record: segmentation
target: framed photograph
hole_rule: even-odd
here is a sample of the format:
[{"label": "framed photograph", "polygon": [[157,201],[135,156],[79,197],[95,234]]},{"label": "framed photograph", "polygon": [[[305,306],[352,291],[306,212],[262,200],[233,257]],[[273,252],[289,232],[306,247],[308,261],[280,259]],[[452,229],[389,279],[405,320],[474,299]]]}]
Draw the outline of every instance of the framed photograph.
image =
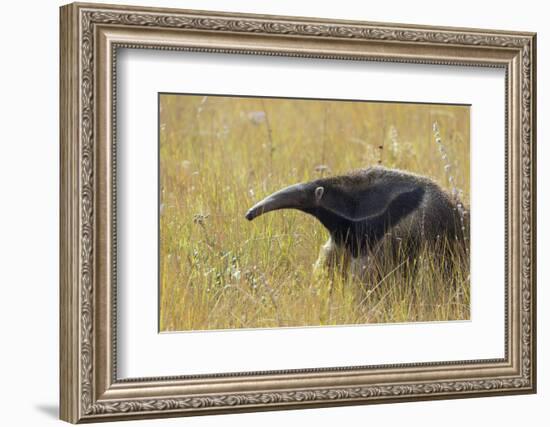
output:
[{"label": "framed photograph", "polygon": [[86,4],[73,4],[61,7],[61,63],[60,106],[61,162],[60,417],[71,423],[527,393],[536,392],[536,223],[535,140],[536,36],[530,33]]}]

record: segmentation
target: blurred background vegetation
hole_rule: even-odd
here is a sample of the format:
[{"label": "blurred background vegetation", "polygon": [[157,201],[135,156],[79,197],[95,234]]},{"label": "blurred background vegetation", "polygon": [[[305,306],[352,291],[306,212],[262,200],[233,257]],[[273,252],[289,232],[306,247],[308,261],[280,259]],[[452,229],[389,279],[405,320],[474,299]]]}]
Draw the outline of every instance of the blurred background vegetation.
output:
[{"label": "blurred background vegetation", "polygon": [[244,217],[248,207],[273,192],[288,185],[378,164],[414,172],[430,177],[469,206],[470,173],[469,106],[234,97],[161,94],[160,103],[160,331],[356,324],[360,323],[456,320],[469,318],[469,266],[460,264],[453,272],[460,286],[449,287],[449,278],[441,275],[428,259],[415,277],[388,277],[381,283],[363,285],[346,279],[312,271],[321,247],[329,234],[314,218],[297,211],[283,211],[267,214],[250,223]]}]

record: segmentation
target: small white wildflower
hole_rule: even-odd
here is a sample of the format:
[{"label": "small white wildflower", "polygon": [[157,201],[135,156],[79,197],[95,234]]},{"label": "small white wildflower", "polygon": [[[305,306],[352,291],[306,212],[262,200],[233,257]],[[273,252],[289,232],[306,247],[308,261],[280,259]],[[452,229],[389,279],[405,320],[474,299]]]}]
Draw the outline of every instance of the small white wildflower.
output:
[{"label": "small white wildflower", "polygon": [[183,160],[181,163],[182,168],[187,171],[188,171],[191,165],[191,162],[188,160]]},{"label": "small white wildflower", "polygon": [[223,125],[222,129],[219,130],[216,134],[217,137],[219,138],[223,138],[227,136],[229,134],[230,130],[229,126],[225,125]]},{"label": "small white wildflower", "polygon": [[392,125],[390,129],[391,148],[392,154],[397,155],[399,151],[399,146],[398,133],[396,128]]},{"label": "small white wildflower", "polygon": [[199,116],[202,112],[204,109],[204,105],[206,102],[208,97],[206,96],[204,96],[201,101],[197,110],[197,116]]},{"label": "small white wildflower", "polygon": [[247,113],[248,118],[254,125],[258,125],[262,123],[266,120],[266,113],[263,111],[255,111]]},{"label": "small white wildflower", "polygon": [[330,172],[330,169],[328,165],[327,165],[321,164],[323,165],[319,165],[315,166],[314,170],[319,173],[328,172]]},{"label": "small white wildflower", "polygon": [[197,213],[199,214],[195,214],[193,218],[193,222],[196,224],[203,225],[209,217],[210,215],[207,213]]}]

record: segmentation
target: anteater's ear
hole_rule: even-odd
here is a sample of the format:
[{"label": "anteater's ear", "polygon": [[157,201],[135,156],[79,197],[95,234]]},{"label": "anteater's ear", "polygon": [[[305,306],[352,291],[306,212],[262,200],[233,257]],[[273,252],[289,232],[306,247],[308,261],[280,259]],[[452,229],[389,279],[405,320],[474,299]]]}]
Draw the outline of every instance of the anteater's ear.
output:
[{"label": "anteater's ear", "polygon": [[326,191],[319,205],[342,218],[352,221],[360,221],[385,215],[400,217],[409,212],[417,208],[421,202],[424,192],[424,188],[420,186],[408,183],[383,183],[356,190],[352,188],[337,188]]},{"label": "anteater's ear", "polygon": [[320,186],[315,189],[315,201],[318,205],[321,200],[323,196],[324,192],[324,187]]}]

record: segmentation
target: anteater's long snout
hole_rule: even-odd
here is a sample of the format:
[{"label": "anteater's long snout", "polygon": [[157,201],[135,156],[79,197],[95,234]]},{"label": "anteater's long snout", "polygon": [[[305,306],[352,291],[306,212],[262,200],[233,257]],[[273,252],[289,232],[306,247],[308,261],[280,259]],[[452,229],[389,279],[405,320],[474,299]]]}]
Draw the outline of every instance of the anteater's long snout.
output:
[{"label": "anteater's long snout", "polygon": [[251,221],[252,220],[258,216],[261,215],[261,212],[253,207],[254,208],[249,209],[246,214],[245,216],[247,220]]},{"label": "anteater's long snout", "polygon": [[245,218],[250,221],[268,212],[281,209],[298,209],[306,207],[307,202],[306,187],[304,184],[296,184],[277,191],[256,204],[246,212]]}]

